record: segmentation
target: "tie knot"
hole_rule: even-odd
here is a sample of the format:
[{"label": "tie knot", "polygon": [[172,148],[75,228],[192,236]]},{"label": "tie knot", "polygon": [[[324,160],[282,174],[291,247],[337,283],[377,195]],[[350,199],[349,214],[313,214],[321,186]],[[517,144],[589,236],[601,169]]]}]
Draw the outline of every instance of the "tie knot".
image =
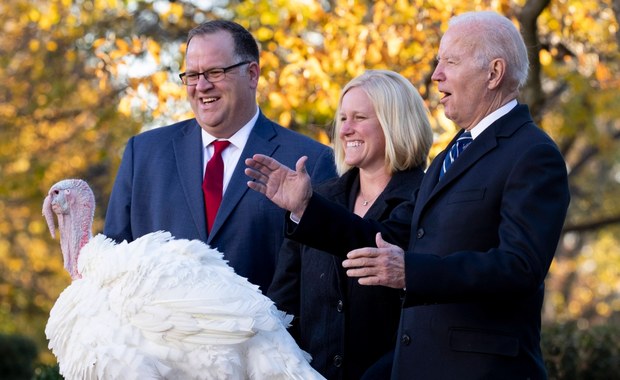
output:
[{"label": "tie knot", "polygon": [[457,158],[463,151],[473,140],[470,131],[465,131],[459,136],[446,155],[442,165],[442,168],[440,172],[440,178],[445,174],[448,169]]},{"label": "tie knot", "polygon": [[461,134],[457,140],[456,145],[458,151],[457,153],[457,157],[473,140],[473,139],[470,132],[469,131],[465,131],[465,132]]},{"label": "tie knot", "polygon": [[456,140],[459,141],[463,141],[463,142],[472,140],[472,136],[470,131],[466,131]]},{"label": "tie knot", "polygon": [[214,155],[219,155],[225,149],[230,145],[230,141],[226,140],[217,140],[212,143],[212,144],[214,147]]}]

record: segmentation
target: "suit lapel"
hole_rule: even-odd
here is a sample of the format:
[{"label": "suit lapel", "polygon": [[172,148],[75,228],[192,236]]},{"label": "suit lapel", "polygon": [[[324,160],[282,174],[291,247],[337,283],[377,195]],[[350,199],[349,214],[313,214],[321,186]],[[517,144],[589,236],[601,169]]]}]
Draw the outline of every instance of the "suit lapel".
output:
[{"label": "suit lapel", "polygon": [[203,154],[201,133],[201,129],[194,119],[193,122],[189,123],[178,137],[173,140],[173,146],[177,169],[185,198],[192,215],[192,218],[200,236],[201,240],[206,241],[207,237],[204,207],[204,201],[202,192]]},{"label": "suit lapel", "polygon": [[[441,180],[438,181],[434,187],[432,194],[434,194],[440,191],[458,178],[463,173],[469,169],[477,161],[491,150],[497,145],[497,140],[493,130],[488,130],[488,133],[483,133],[475,139],[454,162],[447,171]],[[443,153],[440,163],[442,163],[445,156]]]},{"label": "suit lapel", "polygon": [[220,229],[247,192],[251,191],[247,185],[248,178],[244,172],[246,166],[244,161],[258,153],[271,157],[279,145],[271,141],[278,134],[270,121],[261,113],[249,136],[245,147],[238,161],[224,195],[210,234],[207,241],[210,242]]},{"label": "suit lapel", "polygon": [[517,105],[514,109],[493,123],[477,137],[458,159],[453,163],[442,179],[438,182],[439,174],[443,160],[448,150],[462,132],[456,135],[448,145],[447,148],[434,159],[425,176],[421,185],[416,202],[414,212],[414,221],[417,221],[425,208],[434,198],[438,194],[451,186],[462,174],[468,170],[479,160],[495,148],[498,144],[498,139],[508,137],[511,135],[523,125],[532,122],[527,105]]}]

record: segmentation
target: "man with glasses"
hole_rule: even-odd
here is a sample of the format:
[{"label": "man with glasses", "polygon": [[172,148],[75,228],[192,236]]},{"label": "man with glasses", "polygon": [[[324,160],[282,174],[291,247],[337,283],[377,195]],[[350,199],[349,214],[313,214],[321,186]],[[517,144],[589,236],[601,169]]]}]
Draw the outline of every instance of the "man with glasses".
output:
[{"label": "man with glasses", "polygon": [[243,161],[257,152],[292,166],[300,155],[308,155],[308,170],[315,184],[336,175],[331,148],[276,124],[263,115],[256,102],[256,91],[260,73],[258,45],[251,34],[239,24],[230,21],[214,20],[202,24],[189,31],[186,54],[186,71],[179,76],[185,87],[195,118],[139,134],[128,141],[112,192],[107,212],[104,233],[118,241],[131,241],[152,231],[167,230],[176,238],[199,239],[220,250],[236,272],[265,291],[271,282],[277,254],[283,239],[284,212],[260,194],[247,189]]}]

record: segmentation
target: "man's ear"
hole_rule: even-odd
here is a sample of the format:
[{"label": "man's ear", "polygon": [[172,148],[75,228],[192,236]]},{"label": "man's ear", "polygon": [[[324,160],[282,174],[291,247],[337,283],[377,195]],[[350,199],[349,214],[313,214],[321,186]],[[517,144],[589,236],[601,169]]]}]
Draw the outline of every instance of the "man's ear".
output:
[{"label": "man's ear", "polygon": [[257,88],[258,82],[260,75],[260,68],[258,63],[254,61],[248,64],[248,73],[250,81],[252,88]]},{"label": "man's ear", "polygon": [[506,70],[506,62],[500,58],[496,58],[490,62],[489,66],[488,77],[488,88],[492,90],[500,86],[503,80]]}]

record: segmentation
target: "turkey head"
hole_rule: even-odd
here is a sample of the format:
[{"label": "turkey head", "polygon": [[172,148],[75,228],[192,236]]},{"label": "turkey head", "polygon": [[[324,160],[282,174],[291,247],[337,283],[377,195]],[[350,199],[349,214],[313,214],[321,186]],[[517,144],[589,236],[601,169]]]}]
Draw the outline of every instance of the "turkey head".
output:
[{"label": "turkey head", "polygon": [[81,278],[77,268],[77,264],[80,250],[92,237],[92,227],[95,203],[93,192],[85,181],[77,179],[67,179],[58,182],[51,187],[43,204],[43,213],[52,237],[55,237],[55,226],[53,214],[56,214],[58,221],[58,229],[60,234],[61,248],[63,254],[64,266],[73,280]]}]

